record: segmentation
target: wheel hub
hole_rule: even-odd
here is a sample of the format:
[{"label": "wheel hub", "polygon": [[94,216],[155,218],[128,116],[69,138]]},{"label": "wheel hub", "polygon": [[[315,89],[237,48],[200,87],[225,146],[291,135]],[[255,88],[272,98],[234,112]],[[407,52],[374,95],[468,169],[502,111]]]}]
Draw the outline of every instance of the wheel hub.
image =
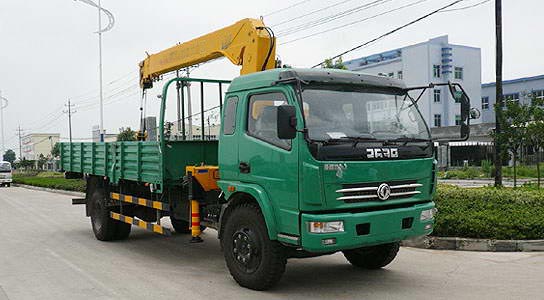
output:
[{"label": "wheel hub", "polygon": [[257,241],[253,233],[250,229],[245,228],[235,232],[233,236],[233,246],[232,250],[235,261],[247,272],[251,272],[255,270],[258,266],[260,262],[260,253],[259,248],[257,245]]}]

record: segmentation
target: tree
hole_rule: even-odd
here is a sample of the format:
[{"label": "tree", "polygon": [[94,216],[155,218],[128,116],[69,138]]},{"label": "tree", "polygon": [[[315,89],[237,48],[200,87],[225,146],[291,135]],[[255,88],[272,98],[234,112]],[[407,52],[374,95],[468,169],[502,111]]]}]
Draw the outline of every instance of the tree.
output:
[{"label": "tree", "polygon": [[117,141],[135,141],[137,140],[136,136],[137,132],[133,131],[130,127],[128,127],[125,129],[121,128],[120,132],[117,136]]},{"label": "tree", "polygon": [[536,154],[537,181],[538,188],[540,188],[541,179],[540,172],[540,152],[544,147],[544,100],[534,98],[530,108],[531,122],[528,123],[527,128],[527,133],[529,142]]},{"label": "tree", "polygon": [[40,154],[38,158],[37,165],[38,169],[43,169],[45,165],[47,162],[47,158],[42,154]]},{"label": "tree", "polygon": [[526,143],[528,138],[527,131],[528,125],[531,120],[531,110],[529,106],[525,105],[520,105],[519,103],[512,101],[506,101],[506,107],[503,111],[501,120],[501,132],[496,136],[496,140],[505,146],[503,150],[503,155],[507,156],[511,155],[513,160],[514,174],[514,187],[517,187],[517,177],[516,168],[519,151],[522,145]]},{"label": "tree", "polygon": [[55,143],[51,151],[51,154],[53,158],[60,156],[60,145],[57,141],[57,143]]},{"label": "tree", "polygon": [[12,165],[16,158],[16,155],[14,151],[10,149],[8,149],[3,155],[3,160],[11,163]]},{"label": "tree", "polygon": [[347,68],[343,62],[342,57],[340,57],[335,61],[332,60],[334,59],[325,59],[324,63],[320,66],[323,68],[340,69],[347,70]]}]

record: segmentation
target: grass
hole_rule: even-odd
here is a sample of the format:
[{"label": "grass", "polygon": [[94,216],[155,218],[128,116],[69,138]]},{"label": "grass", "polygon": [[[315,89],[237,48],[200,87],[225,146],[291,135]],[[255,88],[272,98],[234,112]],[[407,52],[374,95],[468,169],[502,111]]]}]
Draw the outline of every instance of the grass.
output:
[{"label": "grass", "polygon": [[[453,169],[446,171],[442,171],[438,172],[439,179],[480,179],[491,178],[493,177],[494,169],[493,167],[485,166],[480,167],[466,167],[457,169]],[[517,178],[526,178],[537,179],[537,173],[536,166],[517,166],[516,169]],[[503,176],[507,178],[513,178],[514,174],[513,167],[503,167]],[[544,164],[540,164],[541,174],[541,179],[543,174]]]},{"label": "grass", "polygon": [[446,185],[439,185],[435,200],[439,212],[436,218],[436,225],[433,235],[437,236],[448,237],[484,238],[493,239],[544,239],[544,192],[531,187],[527,187],[514,189],[510,188],[497,188],[489,187],[469,189]]},{"label": "grass", "polygon": [[18,173],[20,172],[13,174],[13,179],[14,183],[24,184],[29,185],[40,187],[70,191],[85,192],[85,188],[86,184],[84,180],[80,179],[65,179],[63,173],[53,172],[30,172]]}]

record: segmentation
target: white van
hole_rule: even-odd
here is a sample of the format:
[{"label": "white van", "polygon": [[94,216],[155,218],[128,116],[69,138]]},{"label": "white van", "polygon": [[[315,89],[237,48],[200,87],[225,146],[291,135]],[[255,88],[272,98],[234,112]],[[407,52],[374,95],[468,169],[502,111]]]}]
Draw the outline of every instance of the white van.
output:
[{"label": "white van", "polygon": [[5,186],[10,187],[10,186],[12,182],[12,171],[11,164],[8,162],[4,161],[0,161],[0,186]]}]

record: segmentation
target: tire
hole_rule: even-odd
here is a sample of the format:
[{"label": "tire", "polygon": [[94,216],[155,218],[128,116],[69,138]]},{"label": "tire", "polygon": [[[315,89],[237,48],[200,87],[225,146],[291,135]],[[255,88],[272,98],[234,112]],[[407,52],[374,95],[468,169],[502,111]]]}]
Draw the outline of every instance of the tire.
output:
[{"label": "tire", "polygon": [[[189,227],[189,222],[180,219],[176,219],[172,216],[170,216],[171,223],[177,233],[183,234],[187,234],[191,233],[191,229]],[[201,232],[203,232],[207,227],[202,225],[200,227]]]},{"label": "tire", "polygon": [[95,238],[101,241],[109,241],[125,239],[129,236],[131,229],[131,224],[124,223],[110,218],[110,212],[111,210],[104,206],[103,199],[103,193],[96,191],[91,196],[92,209],[91,214],[91,223]]},{"label": "tire", "polygon": [[396,256],[398,252],[400,247],[400,242],[393,243],[387,244],[342,251],[346,258],[352,265],[360,268],[369,269],[378,269],[384,267],[393,261]]},{"label": "tire", "polygon": [[254,290],[267,290],[278,282],[285,271],[286,257],[284,250],[281,244],[276,241],[270,240],[264,219],[258,206],[253,204],[248,203],[235,207],[228,217],[221,240],[221,244],[227,266],[232,276],[239,285]]},{"label": "tire", "polygon": [[176,219],[172,216],[170,216],[171,223],[177,233],[184,234],[190,233],[191,231],[189,228],[189,223],[186,221],[180,219]]},{"label": "tire", "polygon": [[11,183],[7,183],[6,185],[7,187],[11,187]]}]

